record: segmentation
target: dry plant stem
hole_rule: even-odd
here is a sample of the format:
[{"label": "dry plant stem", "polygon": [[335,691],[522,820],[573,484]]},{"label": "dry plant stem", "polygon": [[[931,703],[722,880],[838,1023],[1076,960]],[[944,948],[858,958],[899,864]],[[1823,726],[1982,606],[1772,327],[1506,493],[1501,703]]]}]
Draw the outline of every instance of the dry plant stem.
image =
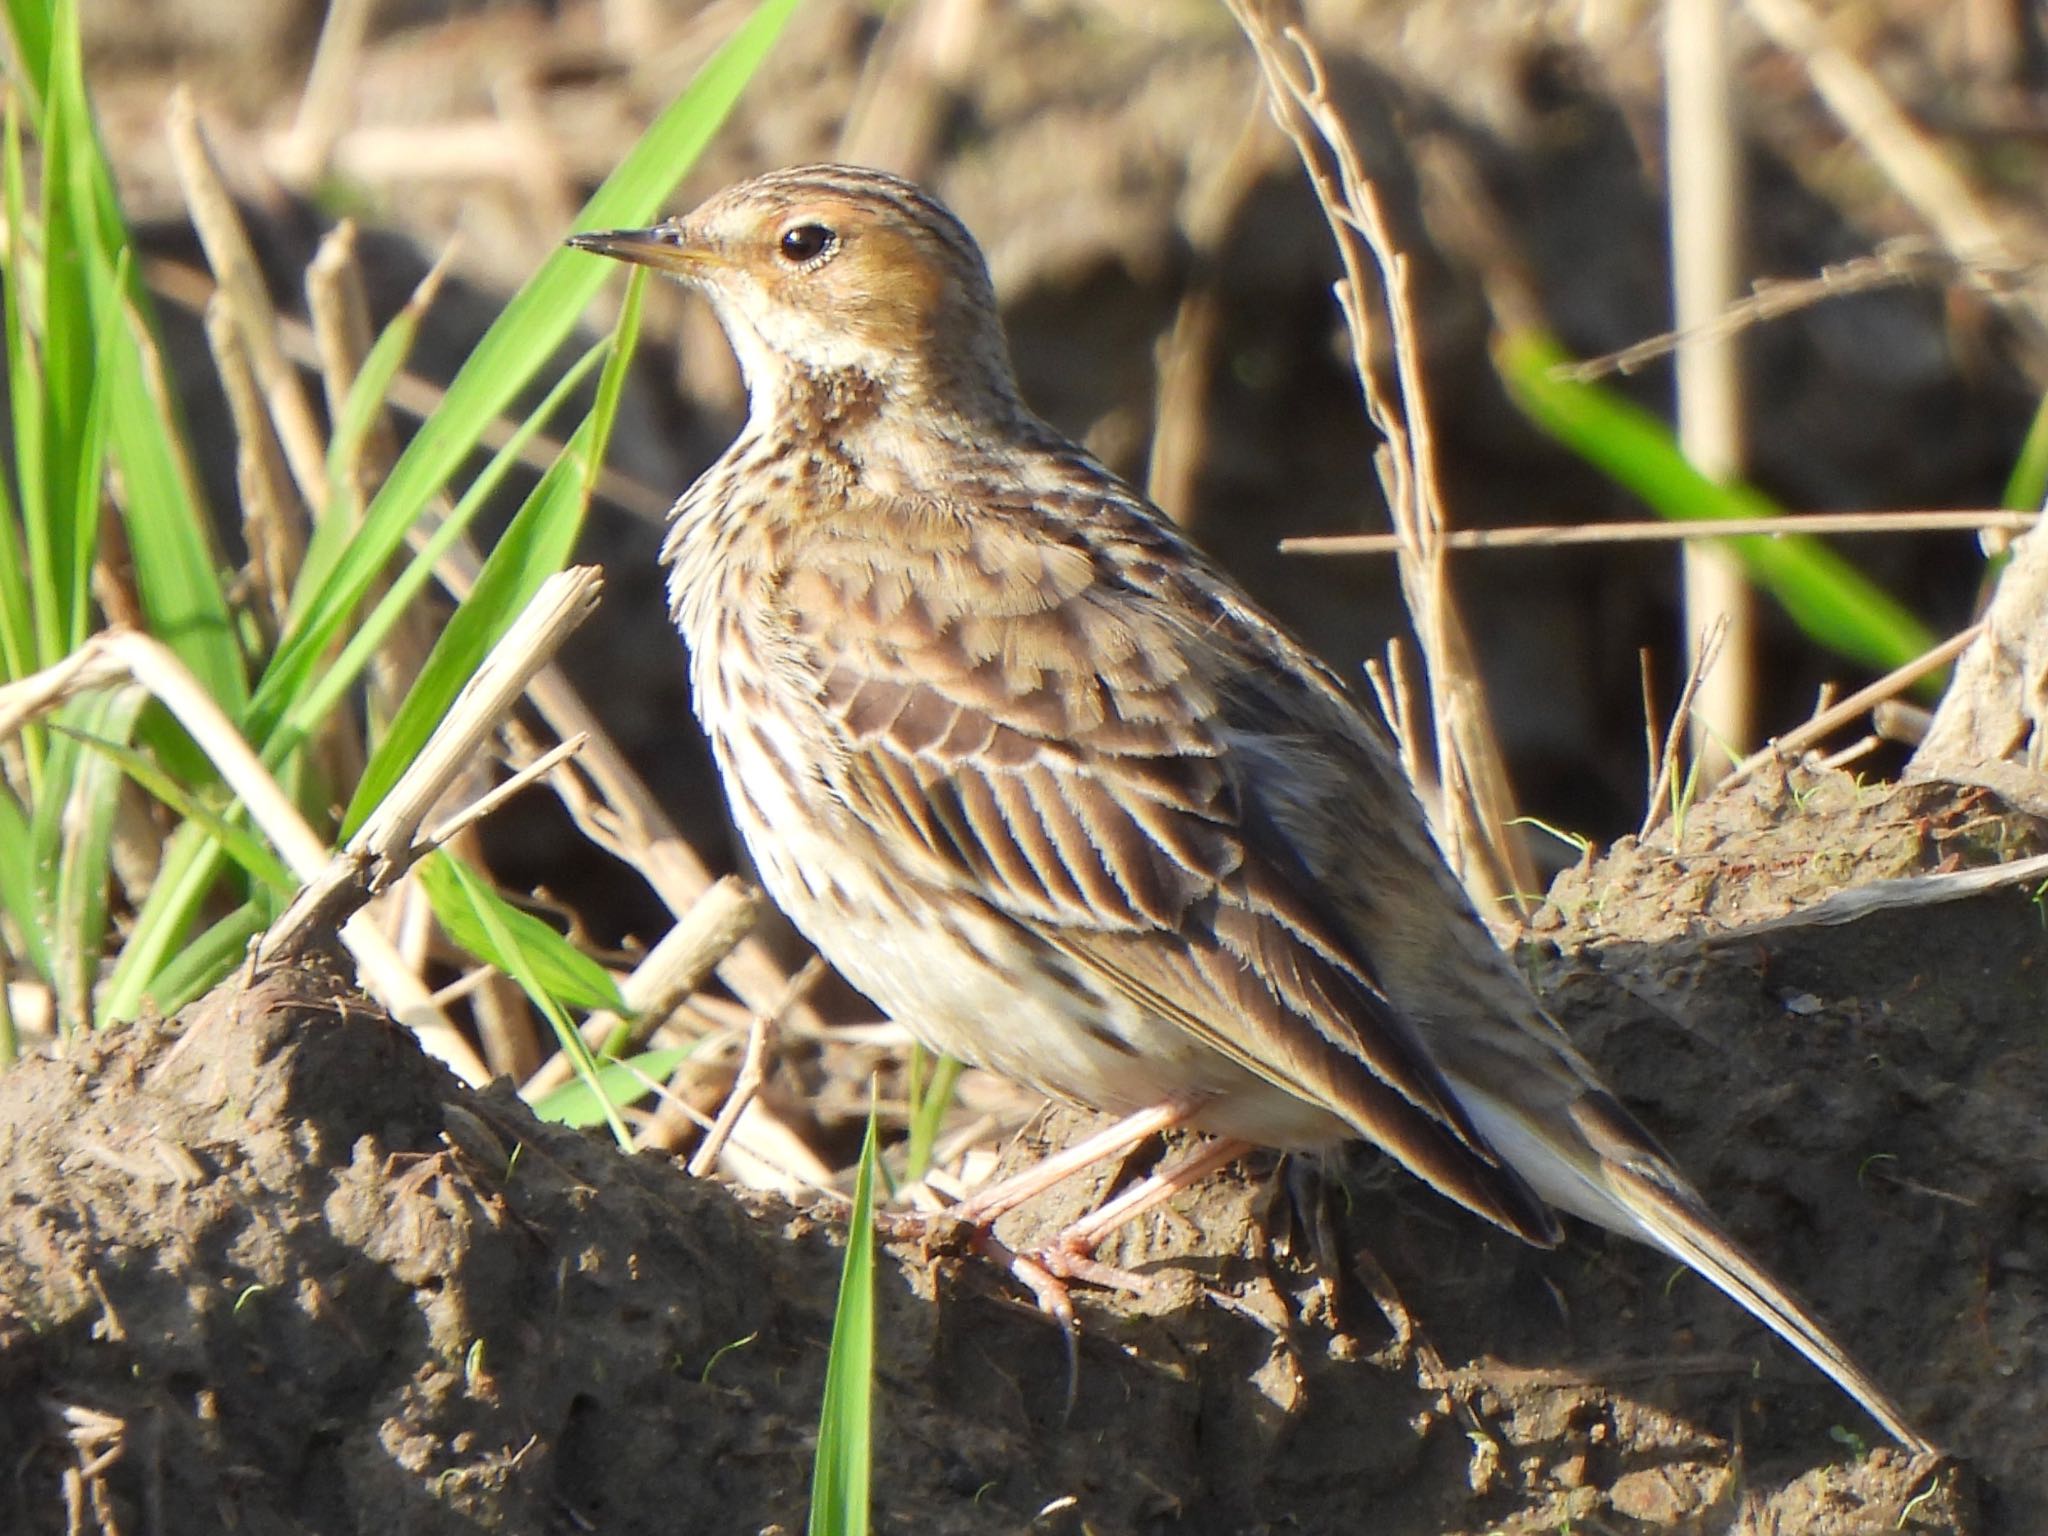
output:
[{"label": "dry plant stem", "polygon": [[[1776,516],[1690,521],[1650,520],[1445,531],[1444,547],[1454,550],[1512,550],[1583,545],[1708,540],[1747,536],[1802,535],[1883,535],[1937,531],[1978,533],[1986,529],[2025,531],[2040,523],[2040,513],[2003,510],[1938,509],[1894,512],[1795,513]],[[1281,553],[1301,555],[1381,555],[1399,552],[1398,535],[1342,534],[1298,536],[1280,541]]]},{"label": "dry plant stem", "polygon": [[182,87],[173,94],[169,110],[169,141],[192,219],[232,314],[302,498],[317,513],[325,502],[324,439],[295,369],[278,340],[276,316],[255,256],[201,129],[189,91]]},{"label": "dry plant stem", "polygon": [[1663,745],[1639,837],[1646,838],[1669,813],[1669,796],[1678,775],[1682,742],[1690,737],[1687,727],[1704,681],[1718,663],[1728,624],[1725,617],[1711,624],[1694,649],[1694,656],[1669,728],[1664,734]]},{"label": "dry plant stem", "polygon": [[[1695,329],[1721,314],[1738,295],[1740,155],[1732,102],[1730,18],[1725,0],[1667,0],[1664,45],[1675,326],[1683,336],[1676,357],[1677,435],[1684,455],[1704,476],[1725,482],[1743,470],[1740,361],[1734,332],[1701,336]],[[1731,550],[1689,544],[1682,546],[1684,616],[1689,668],[1700,683],[1687,721],[1692,757],[1708,785],[1730,767],[1727,753],[1751,740],[1754,719],[1755,607],[1753,592]],[[1718,623],[1722,637],[1717,665],[1705,666],[1704,637]]]},{"label": "dry plant stem", "polygon": [[[1964,267],[1985,266],[2002,273],[2031,271],[1991,213],[1943,154],[1894,102],[1875,75],[1829,39],[1826,25],[1805,0],[1745,0],[1747,10],[1778,47],[1802,61],[1820,98],[1869,155],[1875,165],[1930,226],[1944,246]],[[2012,286],[1996,285],[1986,289],[2022,320],[2036,343],[2048,332],[2038,280]]]},{"label": "dry plant stem", "polygon": [[[312,337],[330,420],[340,421],[349,392],[374,341],[367,297],[356,252],[356,226],[345,218],[322,239],[304,277]],[[362,438],[351,447],[336,479],[356,507],[367,501],[370,481],[380,479],[396,457],[396,443],[386,411],[380,407]],[[416,316],[429,308],[444,278],[454,248],[451,243],[407,299],[406,311]]]},{"label": "dry plant stem", "polygon": [[1207,402],[1226,305],[1219,270],[1220,253],[1236,218],[1267,167],[1263,147],[1272,126],[1255,93],[1248,105],[1244,127],[1224,159],[1183,197],[1179,224],[1188,245],[1192,271],[1176,310],[1174,325],[1159,349],[1150,451],[1144,484],[1149,498],[1176,523],[1185,526],[1194,512],[1195,490],[1208,454]]},{"label": "dry plant stem", "polygon": [[1815,276],[1792,279],[1758,279],[1749,294],[1698,325],[1652,337],[1619,350],[1559,368],[1559,376],[1574,382],[1595,382],[1611,374],[1630,375],[1671,354],[1685,341],[1733,334],[1833,299],[1902,285],[1947,280],[1961,273],[1987,284],[2011,279],[2016,270],[1996,268],[1985,262],[1961,262],[1937,252],[1921,237],[1891,240],[1869,254],[1823,267]]},{"label": "dry plant stem", "polygon": [[249,552],[248,575],[275,634],[282,630],[306,543],[307,515],[284,461],[268,414],[264,410],[240,331],[228,309],[223,289],[207,307],[205,319],[208,339],[235,426],[238,488],[242,505],[244,539]]},{"label": "dry plant stem", "polygon": [[1638,651],[1641,702],[1646,742],[1646,768],[1645,825],[1659,802],[1659,788],[1664,752],[1658,721],[1653,682],[1653,652],[1645,646]]},{"label": "dry plant stem", "polygon": [[286,183],[302,189],[311,185],[325,172],[334,144],[354,106],[358,67],[369,25],[380,0],[330,0],[292,127],[270,154],[272,163]]},{"label": "dry plant stem", "polygon": [[[2011,545],[2011,556],[1985,614],[1978,639],[1962,654],[1953,680],[1906,772],[1910,778],[1960,777],[1986,765],[2011,764],[2039,773],[2048,763],[2048,529],[2038,527]],[[2048,786],[2044,779],[2034,793]]]},{"label": "dry plant stem", "polygon": [[[607,1010],[591,1014],[580,1027],[587,1044],[598,1050],[623,1023],[628,1027],[627,1048],[643,1046],[672,1011],[707,982],[716,966],[750,933],[761,913],[760,893],[736,877],[727,875],[711,886],[621,983],[621,993],[634,1017],[630,1022]],[[574,1069],[566,1056],[551,1057],[521,1086],[522,1095],[533,1101],[567,1082]]]},{"label": "dry plant stem", "polygon": [[1833,926],[1859,921],[1879,911],[1916,908],[1970,898],[1995,890],[2038,885],[2048,880],[2048,854],[1960,871],[1877,881],[1836,892],[1815,905],[1778,917],[1709,935],[1704,942],[1716,945],[1743,942],[1763,933],[1815,926]]},{"label": "dry plant stem", "polygon": [[350,841],[350,848],[378,858],[400,858],[418,842],[420,829],[433,807],[472,762],[501,719],[567,638],[595,610],[603,585],[596,567],[571,567],[547,579],[460,692],[441,723],[402,777]]},{"label": "dry plant stem", "polygon": [[[1512,817],[1504,769],[1486,711],[1467,637],[1448,590],[1428,404],[1407,292],[1407,265],[1395,248],[1378,196],[1326,92],[1320,56],[1278,0],[1228,0],[1260,60],[1274,116],[1297,149],[1333,233],[1344,272],[1338,291],[1369,416],[1386,441],[1375,457],[1397,537],[1403,592],[1421,649],[1435,733],[1439,793],[1435,821],[1443,848],[1483,912],[1534,886],[1534,877],[1520,844],[1506,828]],[[1380,294],[1394,359],[1394,378],[1384,381],[1372,360],[1372,334],[1362,305],[1372,292]]]},{"label": "dry plant stem", "polygon": [[[535,707],[557,734],[587,733],[592,741],[575,774],[558,776],[553,782],[572,818],[592,840],[638,871],[670,911],[680,919],[690,912],[713,882],[710,871],[559,670],[552,667],[536,679],[530,692]],[[748,935],[717,965],[718,976],[748,1008],[760,1013],[773,1007],[789,976],[762,939]],[[824,1027],[809,1003],[801,1003],[790,1012],[790,1022],[806,1034],[816,1034]]]},{"label": "dry plant stem", "polygon": [[466,831],[505,802],[548,775],[557,767],[583,750],[588,737],[579,735],[562,742],[521,767],[503,782],[491,788],[430,831],[425,839],[430,846],[442,846]]},{"label": "dry plant stem", "polygon": [[695,1177],[704,1177],[714,1168],[734,1130],[765,1081],[781,1014],[805,995],[827,973],[824,960],[814,954],[790,981],[775,1010],[757,1015],[750,1024],[745,1052],[734,1085],[712,1126],[688,1163],[688,1172]]},{"label": "dry plant stem", "polygon": [[881,35],[868,53],[832,159],[888,169],[918,181],[927,175],[946,128],[949,109],[975,62],[976,42],[985,29],[986,0],[912,0],[884,11]]},{"label": "dry plant stem", "polygon": [[[364,920],[361,906],[400,877],[431,846],[418,837],[423,820],[474,758],[501,716],[510,709],[534,673],[594,608],[602,584],[594,568],[578,567],[549,578],[478,669],[414,761],[345,849],[329,857],[322,849],[312,871],[292,865],[308,884],[256,947],[258,960],[276,960],[318,943],[324,932],[345,920],[344,936],[359,928],[374,934],[387,951],[390,942]],[[449,1027],[452,1043],[438,1033],[427,1043],[471,1082],[481,1082],[489,1073],[466,1041]],[[414,994],[407,1009],[391,1008],[403,1024],[431,1007],[430,997],[415,975],[402,973]]]},{"label": "dry plant stem", "polygon": [[1954,660],[1984,631],[1981,623],[1971,626],[1820,713],[1795,730],[1773,740],[1738,764],[1719,787],[1728,788],[1744,781],[1765,764],[1794,755],[1863,714],[1878,702],[1895,695],[1922,677]]},{"label": "dry plant stem", "polygon": [[[167,708],[199,746],[297,877],[312,882],[329,868],[329,852],[211,696],[169,649],[146,633],[116,629],[96,636],[62,662],[0,690],[0,737],[10,736],[27,718],[47,712],[68,697],[87,690],[138,683]],[[433,1004],[429,990],[404,964],[391,944],[374,925],[351,916],[341,928],[341,939],[360,964],[366,988],[399,1020],[418,1031],[427,1048],[474,1082],[485,1080],[482,1065],[459,1032]]]}]

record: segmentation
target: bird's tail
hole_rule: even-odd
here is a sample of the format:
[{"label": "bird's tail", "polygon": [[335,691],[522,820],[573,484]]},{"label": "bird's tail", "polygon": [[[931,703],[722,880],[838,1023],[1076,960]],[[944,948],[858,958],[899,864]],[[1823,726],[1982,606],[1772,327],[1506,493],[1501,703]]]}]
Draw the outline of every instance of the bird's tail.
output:
[{"label": "bird's tail", "polygon": [[1794,1296],[1728,1234],[1652,1136],[1610,1094],[1589,1088],[1571,1103],[1568,1120],[1582,1138],[1576,1146],[1561,1146],[1495,1100],[1466,1098],[1485,1134],[1550,1203],[1625,1235],[1654,1244],[1687,1265],[1750,1312],[1852,1397],[1907,1449],[1917,1453],[1939,1450],[1913,1428],[1900,1407]]}]

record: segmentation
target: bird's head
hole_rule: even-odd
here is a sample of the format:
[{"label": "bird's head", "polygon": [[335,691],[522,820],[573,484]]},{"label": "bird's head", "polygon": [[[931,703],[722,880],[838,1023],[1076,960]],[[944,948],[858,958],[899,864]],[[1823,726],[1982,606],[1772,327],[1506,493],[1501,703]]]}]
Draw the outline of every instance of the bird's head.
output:
[{"label": "bird's head", "polygon": [[778,171],[731,186],[689,213],[644,230],[578,234],[570,245],[666,271],[707,296],[737,354],[758,414],[817,382],[879,389],[883,396],[953,416],[1015,411],[1016,397],[986,265],[972,238],[953,215],[906,180],[867,169],[821,164]]}]

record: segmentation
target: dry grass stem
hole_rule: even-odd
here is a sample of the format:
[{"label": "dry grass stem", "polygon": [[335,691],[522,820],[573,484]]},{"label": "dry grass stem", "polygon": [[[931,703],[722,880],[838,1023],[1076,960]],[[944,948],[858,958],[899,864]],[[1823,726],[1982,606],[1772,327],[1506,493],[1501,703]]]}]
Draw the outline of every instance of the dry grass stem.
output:
[{"label": "dry grass stem", "polygon": [[927,179],[942,143],[964,74],[976,65],[976,42],[986,25],[987,0],[913,0],[884,10],[880,33],[870,49],[842,124],[832,159],[894,171],[915,181]]},{"label": "dry grass stem", "polygon": [[369,27],[380,0],[330,0],[292,126],[271,149],[269,159],[280,178],[293,187],[306,188],[318,181],[327,169],[335,143],[353,109],[358,85],[358,72]]},{"label": "dry grass stem", "polygon": [[424,841],[431,847],[443,846],[471,828],[505,802],[545,777],[585,747],[588,737],[578,735],[559,743],[530,762],[520,766],[503,781],[489,789],[428,832]]},{"label": "dry grass stem", "polygon": [[[1994,509],[1935,509],[1883,512],[1797,513],[1772,516],[1691,521],[1649,520],[1445,531],[1444,547],[1454,550],[1504,550],[1610,544],[1705,540],[1752,536],[1803,535],[1888,535],[1929,532],[2025,531],[2040,523],[2040,513]],[[1327,556],[1391,554],[1400,551],[1400,536],[1393,534],[1302,535],[1282,540],[1278,548],[1286,554]]]},{"label": "dry grass stem", "polygon": [[[1669,727],[1663,732],[1663,746],[1638,837],[1646,840],[1655,827],[1670,814],[1669,798],[1680,768],[1681,743],[1693,738],[1687,724],[1693,720],[1697,701],[1706,680],[1719,661],[1729,627],[1725,617],[1713,620],[1692,650],[1692,660]],[[1695,747],[1694,772],[1700,760]]]},{"label": "dry grass stem", "polygon": [[2048,882],[2048,853],[2014,861],[1951,872],[1876,881],[1837,892],[1808,907],[1781,916],[1707,935],[1705,942],[1716,945],[1745,941],[1764,933],[1817,926],[1832,926],[1858,921],[1880,911],[1922,907],[1978,896],[1990,891]]},{"label": "dry grass stem", "polygon": [[[1806,0],[1745,0],[1746,8],[1777,47],[1800,60],[1821,100],[1860,144],[1878,168],[1960,263],[2008,273],[2034,271],[1966,180],[1951,165],[1942,150],[1897,105],[1874,74],[1828,36],[1827,25]],[[2020,319],[2036,344],[2048,339],[2048,320],[2037,280],[1986,289]]]},{"label": "dry grass stem", "polygon": [[[1741,475],[1744,459],[1740,359],[1734,332],[1703,334],[1698,329],[1722,313],[1739,292],[1741,154],[1733,104],[1730,16],[1723,0],[1669,0],[1665,7],[1664,52],[1674,324],[1687,335],[1677,348],[1675,375],[1678,443],[1690,463],[1717,482]],[[1687,727],[1696,772],[1709,784],[1729,767],[1728,754],[1750,739],[1755,715],[1756,597],[1731,550],[1689,543],[1682,547],[1683,611],[1689,667],[1699,680]],[[1706,667],[1701,647],[1710,626],[1720,624],[1717,665]]]},{"label": "dry grass stem", "polygon": [[324,438],[293,363],[279,340],[277,320],[259,264],[199,122],[190,92],[182,87],[172,95],[168,116],[169,142],[192,220],[237,328],[301,497],[318,514],[325,504]]},{"label": "dry grass stem", "polygon": [[1228,154],[1184,196],[1179,226],[1187,243],[1191,271],[1178,304],[1173,325],[1159,349],[1153,408],[1153,426],[1145,482],[1149,498],[1177,524],[1186,525],[1194,510],[1194,496],[1208,451],[1207,404],[1225,307],[1218,266],[1222,243],[1265,168],[1264,141],[1271,130],[1269,117],[1253,98],[1244,126]]},{"label": "dry grass stem", "polygon": [[[1493,911],[1534,887],[1534,871],[1509,823],[1514,819],[1502,757],[1492,731],[1467,633],[1449,595],[1427,394],[1408,294],[1408,266],[1396,246],[1377,193],[1330,98],[1320,56],[1280,0],[1228,0],[1260,61],[1274,116],[1295,146],[1335,239],[1344,273],[1337,290],[1369,416],[1385,440],[1375,459],[1395,532],[1403,541],[1398,556],[1403,591],[1420,648],[1434,731],[1437,786],[1433,818],[1441,845],[1482,911]],[[1390,379],[1374,363],[1367,295],[1377,294],[1394,361]]]},{"label": "dry grass stem", "polygon": [[[712,873],[561,672],[552,667],[535,679],[529,694],[535,708],[556,735],[587,734],[590,744],[572,773],[558,775],[550,781],[576,825],[592,842],[637,871],[678,920],[689,912],[713,883]],[[718,977],[754,1012],[771,1009],[787,984],[788,974],[762,940],[751,936],[741,941],[717,968]],[[813,1032],[823,1026],[806,1002],[792,1012],[792,1021]]]},{"label": "dry grass stem", "polygon": [[470,678],[412,764],[350,841],[350,846],[379,859],[399,858],[418,841],[420,828],[442,796],[474,760],[503,717],[570,634],[595,610],[603,584],[596,567],[572,567],[547,579]]},{"label": "dry grass stem", "polygon": [[[365,962],[365,981],[401,1022],[421,1030],[420,1020],[431,1018],[436,1026],[422,1032],[423,1042],[469,1082],[482,1082],[490,1075],[482,1059],[433,1006],[431,996],[417,975],[397,964],[397,950],[361,909],[371,897],[395,883],[432,846],[418,835],[424,821],[459,776],[475,761],[501,716],[510,709],[531,678],[575,628],[593,612],[602,583],[592,567],[576,567],[548,579],[477,670],[419,754],[346,847],[330,857],[323,848],[309,870],[293,858],[293,871],[309,883],[257,945],[258,958],[273,959],[298,952],[344,921],[344,939],[359,933],[403,976],[380,978],[405,993],[403,1006],[392,1002]],[[351,940],[350,949],[364,962],[364,950]]]},{"label": "dry grass stem", "polygon": [[1766,763],[1795,756],[1817,741],[1855,719],[1881,701],[1900,693],[1920,678],[1951,662],[1982,634],[1984,625],[1974,624],[1819,713],[1794,730],[1771,741],[1737,765],[1722,783],[1723,789],[1741,783]]},{"label": "dry grass stem", "polygon": [[[322,381],[330,421],[341,421],[349,393],[374,342],[367,295],[356,251],[356,229],[353,221],[344,219],[323,237],[304,275],[314,354]],[[353,514],[359,512],[396,458],[397,444],[386,410],[380,406],[362,436],[346,446],[334,477]],[[414,315],[423,314],[437,295],[455,250],[451,243],[415,288],[404,309]]]},{"label": "dry grass stem", "polygon": [[766,1078],[781,1015],[804,996],[828,971],[822,958],[814,954],[789,982],[784,996],[773,1011],[756,1015],[750,1025],[741,1066],[726,1101],[686,1167],[693,1177],[705,1177],[716,1165],[741,1118],[750,1107]]},{"label": "dry grass stem", "polygon": [[1645,827],[1660,799],[1659,789],[1664,759],[1664,748],[1656,707],[1654,683],[1654,657],[1651,648],[1645,647],[1638,650],[1640,694],[1646,745]]},{"label": "dry grass stem", "polygon": [[[606,1010],[590,1014],[581,1027],[586,1043],[599,1050],[624,1023],[627,1049],[644,1047],[670,1013],[705,985],[719,964],[751,933],[763,910],[759,892],[736,877],[727,875],[711,886],[648,953],[621,985],[621,992],[634,1017],[627,1021]],[[574,1071],[566,1055],[551,1056],[521,1087],[528,1099],[539,1098],[567,1081]]]},{"label": "dry grass stem", "polygon": [[[209,693],[165,645],[144,633],[124,629],[101,632],[57,665],[0,689],[0,739],[9,736],[30,718],[47,712],[73,695],[93,689],[138,684],[165,706],[203,751],[294,874],[311,886],[326,878],[332,865],[327,849]],[[428,988],[404,963],[385,935],[357,911],[361,902],[325,909],[327,932],[339,926],[342,940],[360,965],[364,986],[399,1020],[419,1033],[423,1045],[471,1082],[480,1083],[489,1076],[463,1036],[433,1004]]]},{"label": "dry grass stem", "polygon": [[282,632],[306,543],[308,516],[284,460],[237,325],[221,290],[205,310],[205,330],[235,428],[237,480],[245,543],[248,551],[247,577],[259,612],[267,617],[271,635]]},{"label": "dry grass stem", "polygon": [[1948,280],[1960,274],[1976,274],[1981,280],[2010,279],[2016,268],[1992,269],[1985,263],[1963,263],[1934,249],[1926,240],[1915,237],[1887,242],[1873,253],[1824,267],[1815,276],[1795,279],[1761,279],[1752,284],[1750,295],[1727,305],[1719,314],[1693,325],[1654,336],[1617,351],[1560,367],[1557,376],[1573,382],[1595,382],[1611,374],[1630,375],[1669,355],[1689,340],[1731,335],[1829,300],[1905,285]]},{"label": "dry grass stem", "polygon": [[1933,711],[1896,699],[1881,701],[1871,712],[1871,726],[1875,734],[1885,741],[1916,747],[1925,740],[1933,720]]}]

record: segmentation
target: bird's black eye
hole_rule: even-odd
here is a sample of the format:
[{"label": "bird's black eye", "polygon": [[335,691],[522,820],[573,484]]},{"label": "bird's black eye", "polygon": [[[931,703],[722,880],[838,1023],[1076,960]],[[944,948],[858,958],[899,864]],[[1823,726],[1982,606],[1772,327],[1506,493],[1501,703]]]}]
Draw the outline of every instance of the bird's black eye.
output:
[{"label": "bird's black eye", "polygon": [[793,225],[781,235],[778,248],[782,258],[794,264],[806,264],[829,252],[837,243],[838,237],[834,231],[824,225],[813,223]]}]

